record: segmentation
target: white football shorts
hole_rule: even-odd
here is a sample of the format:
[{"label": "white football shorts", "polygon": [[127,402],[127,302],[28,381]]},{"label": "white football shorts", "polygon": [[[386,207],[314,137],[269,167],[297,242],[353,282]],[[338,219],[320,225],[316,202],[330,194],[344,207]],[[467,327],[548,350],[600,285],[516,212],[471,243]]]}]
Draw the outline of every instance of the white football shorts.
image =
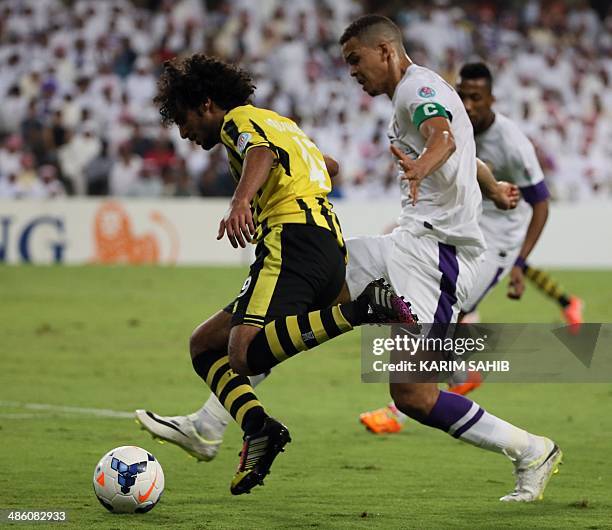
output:
[{"label": "white football shorts", "polygon": [[484,260],[481,264],[476,280],[465,303],[461,308],[465,314],[475,311],[478,305],[490,290],[505,277],[509,274],[520,251],[520,246],[508,251],[491,248],[487,249],[483,254]]},{"label": "white football shorts", "polygon": [[479,250],[469,247],[458,247],[442,243],[436,239],[426,236],[418,237],[400,228],[396,228],[391,234],[379,236],[365,236],[350,238],[346,240],[349,257],[346,279],[352,300],[358,296],[370,281],[382,277],[386,278],[398,294],[403,296],[412,306],[421,323],[456,323],[460,308],[464,306],[479,269],[481,259]]}]

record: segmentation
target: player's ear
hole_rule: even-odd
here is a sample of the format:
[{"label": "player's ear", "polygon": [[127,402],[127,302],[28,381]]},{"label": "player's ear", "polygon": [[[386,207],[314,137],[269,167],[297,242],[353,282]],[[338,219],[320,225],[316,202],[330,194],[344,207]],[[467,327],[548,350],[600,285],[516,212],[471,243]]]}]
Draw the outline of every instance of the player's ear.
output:
[{"label": "player's ear", "polygon": [[198,109],[199,114],[205,113],[211,111],[213,102],[210,98],[206,98],[203,103],[202,103]]},{"label": "player's ear", "polygon": [[392,48],[388,42],[384,42],[379,43],[378,48],[381,55],[381,57],[384,61],[388,61],[390,58],[393,52]]}]

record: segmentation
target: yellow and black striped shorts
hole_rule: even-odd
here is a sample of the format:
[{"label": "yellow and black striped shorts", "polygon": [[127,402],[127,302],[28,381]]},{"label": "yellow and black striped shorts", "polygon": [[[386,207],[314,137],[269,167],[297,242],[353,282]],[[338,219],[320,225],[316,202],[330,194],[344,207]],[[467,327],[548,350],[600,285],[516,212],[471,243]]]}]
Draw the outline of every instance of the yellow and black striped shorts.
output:
[{"label": "yellow and black striped shorts", "polygon": [[262,327],[270,321],[283,316],[295,315],[329,306],[339,295],[345,280],[345,255],[336,238],[330,231],[321,227],[303,224],[285,224],[269,227],[257,245],[255,259],[250,268],[249,274],[238,297],[224,309],[232,314],[232,326],[245,324]]}]

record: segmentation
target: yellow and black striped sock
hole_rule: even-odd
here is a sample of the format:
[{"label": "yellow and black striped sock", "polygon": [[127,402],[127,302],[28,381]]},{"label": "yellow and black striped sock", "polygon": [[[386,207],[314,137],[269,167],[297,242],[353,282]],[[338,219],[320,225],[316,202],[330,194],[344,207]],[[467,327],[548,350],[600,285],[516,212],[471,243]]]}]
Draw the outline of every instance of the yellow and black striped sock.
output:
[{"label": "yellow and black striped sock", "polygon": [[524,270],[525,276],[529,279],[542,291],[548,296],[557,301],[563,308],[570,304],[570,296],[566,293],[563,292],[558,283],[553,280],[548,273],[540,269],[535,268],[529,265],[527,265]]},{"label": "yellow and black striped sock", "polygon": [[217,397],[224,407],[241,427],[246,434],[256,433],[262,426],[267,415],[254,393],[248,377],[239,375],[231,370],[227,353],[223,352],[205,351],[193,358],[192,363],[195,371],[206,383],[211,390]]},{"label": "yellow and black striped sock", "polygon": [[354,309],[351,303],[329,307],[324,309],[302,314],[279,318],[265,325],[261,332],[257,334],[249,346],[247,353],[247,363],[252,373],[257,374],[264,372],[301,351],[313,348],[339,335],[351,330],[358,321],[358,317],[352,315]]}]

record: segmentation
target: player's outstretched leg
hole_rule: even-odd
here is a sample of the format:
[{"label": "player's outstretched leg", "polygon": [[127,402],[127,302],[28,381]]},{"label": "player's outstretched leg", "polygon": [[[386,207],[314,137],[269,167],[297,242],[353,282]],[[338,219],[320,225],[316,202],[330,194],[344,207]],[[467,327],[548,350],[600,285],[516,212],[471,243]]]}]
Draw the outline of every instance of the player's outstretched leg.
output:
[{"label": "player's outstretched leg", "polygon": [[230,357],[233,369],[240,374],[248,375],[266,372],[281,362],[295,355],[299,352],[313,348],[335,337],[351,330],[356,326],[368,323],[388,323],[395,322],[412,324],[417,321],[410,309],[410,304],[406,302],[381,278],[368,284],[360,296],[353,301],[302,314],[279,318],[265,325],[260,332],[255,333],[246,326],[244,332],[251,334],[245,340],[230,338]]},{"label": "player's outstretched leg", "polygon": [[530,264],[526,264],[524,271],[525,276],[529,279],[545,294],[556,301],[561,307],[563,317],[568,324],[577,330],[583,322],[583,301],[579,298],[563,291],[559,285],[549,274],[542,270],[531,266]]},{"label": "player's outstretched leg", "polygon": [[[367,430],[373,434],[392,434],[401,431],[405,423],[410,418],[398,409],[393,402],[389,402],[385,407],[361,413],[358,420],[365,426]],[[449,386],[448,391],[456,394],[465,395],[477,389],[482,384],[482,378],[478,372],[465,372],[466,380],[457,380],[451,379],[448,383]]]},{"label": "player's outstretched leg", "polygon": [[[146,411],[137,411],[144,414],[143,419],[154,421],[143,425],[154,434],[164,427],[164,438],[182,447],[199,459],[209,460],[216,454],[227,419],[220,411],[221,406],[244,430],[244,444],[240,464],[231,486],[231,492],[235,494],[248,493],[253,486],[261,484],[275,458],[290,439],[287,429],[281,424],[267,415],[254,393],[250,379],[235,373],[230,369],[227,348],[232,316],[228,311],[220,311],[197,328],[191,336],[190,349],[194,370],[208,385],[216,399],[210,399],[201,411],[190,417],[177,417],[165,418]],[[207,414],[209,420],[216,420],[223,425],[217,433],[210,434],[210,440],[204,437],[211,431],[206,419]]]},{"label": "player's outstretched leg", "polygon": [[[176,416],[168,417],[160,416],[150,411],[139,409],[136,413],[136,420],[143,428],[147,430],[156,438],[176,444],[200,461],[208,461],[216,455],[220,441],[215,428],[203,429],[190,416]],[[225,311],[220,311],[197,327],[190,339],[190,349],[193,358],[198,352],[205,352],[209,350],[226,351],[231,323],[231,314]]]},{"label": "player's outstretched leg", "polygon": [[[357,300],[298,315],[278,318],[259,329],[251,325],[237,325],[232,328],[229,340],[230,364],[226,368],[236,377],[246,378],[246,374],[264,372],[300,351],[314,347],[361,324],[368,322],[416,322],[408,306],[382,279],[370,283]],[[245,431],[244,444],[238,469],[230,489],[233,494],[248,493],[255,486],[261,484],[268,473],[274,459],[290,440],[289,431],[276,420],[264,416],[263,422],[258,430],[254,431],[251,422],[242,426]],[[196,366],[196,371],[207,381],[226,409],[233,415],[238,406],[244,407],[249,405],[227,405],[215,384],[218,375],[211,375],[217,365],[224,366],[225,360],[216,360],[208,354],[206,369]]]},{"label": "player's outstretched leg", "polygon": [[557,472],[562,459],[562,453],[558,446],[550,439],[532,434],[488,413],[477,404],[463,396],[438,390],[437,385],[432,383],[419,384],[390,384],[391,394],[396,405],[402,412],[425,425],[443,430],[454,437],[481,448],[503,454],[510,458],[515,467],[516,483],[514,491],[499,500],[505,501],[529,502],[542,499],[544,490],[551,476]]},{"label": "player's outstretched leg", "polygon": [[[208,399],[199,410],[189,415],[177,416],[162,416],[149,410],[139,409],[134,412],[137,422],[155,438],[161,441],[167,441],[180,447],[199,461],[210,461],[215,457],[223,440],[224,433],[232,418],[219,401],[215,394],[211,393]],[[248,377],[253,388],[269,374]]]},{"label": "player's outstretched leg", "polygon": [[249,493],[254,486],[263,484],[264,477],[268,474],[273,461],[291,439],[288,430],[279,422],[268,416],[258,400],[247,376],[236,374],[230,367],[228,354],[222,352],[204,351],[195,355],[192,360],[195,372],[204,380],[223,406],[240,426],[244,433],[242,455],[248,455],[241,459],[236,473],[231,484],[230,491],[235,494]]},{"label": "player's outstretched leg", "polygon": [[289,432],[281,423],[268,416],[255,394],[249,378],[234,372],[230,366],[229,357],[226,351],[231,324],[231,314],[224,312],[220,312],[196,329],[191,339],[190,348],[194,370],[204,380],[223,407],[240,426],[244,433],[244,443],[240,463],[231,484],[230,491],[235,494],[249,493],[254,486],[262,484],[275,458],[290,441]]}]

